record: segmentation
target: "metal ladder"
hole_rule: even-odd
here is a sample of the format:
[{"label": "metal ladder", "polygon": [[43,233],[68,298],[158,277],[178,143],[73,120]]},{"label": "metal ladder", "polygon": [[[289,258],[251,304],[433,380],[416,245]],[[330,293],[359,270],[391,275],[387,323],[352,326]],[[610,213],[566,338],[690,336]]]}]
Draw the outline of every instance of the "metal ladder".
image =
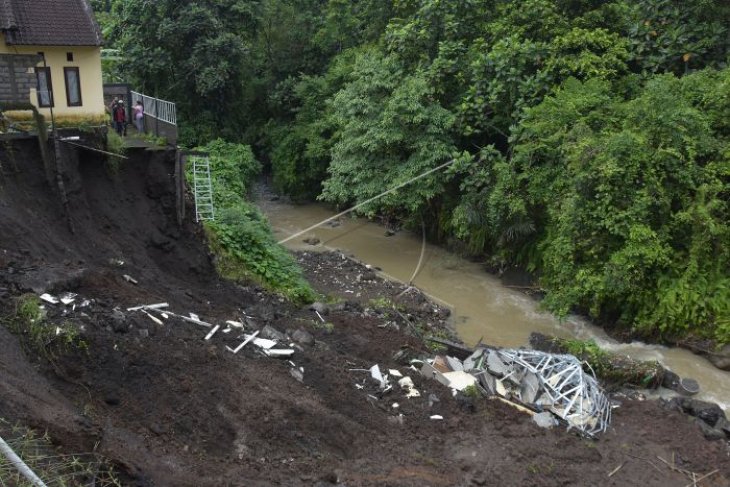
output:
[{"label": "metal ladder", "polygon": [[196,221],[211,221],[215,219],[215,211],[213,201],[213,192],[210,173],[210,162],[208,157],[193,157],[193,171],[194,193],[196,212]]}]

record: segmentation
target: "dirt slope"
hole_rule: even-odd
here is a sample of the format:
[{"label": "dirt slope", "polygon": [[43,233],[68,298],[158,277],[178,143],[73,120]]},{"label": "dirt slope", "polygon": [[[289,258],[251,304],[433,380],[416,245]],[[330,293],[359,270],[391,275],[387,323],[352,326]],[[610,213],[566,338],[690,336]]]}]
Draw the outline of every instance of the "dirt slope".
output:
[{"label": "dirt slope", "polygon": [[[663,411],[654,403],[623,400],[610,431],[596,441],[584,440],[562,429],[541,430],[529,418],[498,402],[453,397],[447,389],[418,375],[393,356],[404,348],[411,357],[429,353],[408,331],[404,318],[372,309],[367,300],[375,296],[396,297],[404,288],[372,277],[369,270],[338,255],[302,254],[299,258],[316,286],[349,301],[334,307],[326,319],[334,326],[322,326],[313,312],[291,306],[253,286],[243,287],[218,280],[197,227],[188,221],[182,229],[175,224],[172,154],[138,152],[113,176],[97,157],[82,156],[79,166],[68,174],[75,235],[70,233],[56,198],[47,188],[32,143],[24,146],[20,173],[4,177],[0,185],[0,315],[10,314],[16,297],[25,292],[72,291],[94,302],[76,310],[48,305],[50,323],[70,321],[81,329],[89,351],[75,350],[51,362],[23,352],[18,338],[0,327],[0,417],[48,431],[64,452],[98,450],[117,464],[127,486],[390,485],[535,485],[684,486],[689,479],[663,465],[657,458],[675,459],[685,469],[702,473],[721,468],[705,485],[730,485],[730,461],[727,444],[705,441],[698,428],[682,415]],[[249,346],[236,356],[224,349],[241,343],[236,331],[203,341],[207,329],[172,318],[159,326],[143,314],[123,311],[130,305],[167,301],[174,312],[194,312],[207,321],[246,320],[249,331],[268,324],[282,332],[305,329],[315,340],[301,345],[291,360],[304,370],[303,383],[291,376],[289,361],[265,357]],[[412,376],[422,397],[407,399],[398,387],[385,394],[360,371],[375,364]],[[426,328],[442,326],[446,315],[416,294],[406,293],[401,312]],[[140,281],[136,286],[123,279],[125,273]],[[434,413],[444,417],[443,422],[428,419]],[[607,474],[623,464],[614,477]]]}]

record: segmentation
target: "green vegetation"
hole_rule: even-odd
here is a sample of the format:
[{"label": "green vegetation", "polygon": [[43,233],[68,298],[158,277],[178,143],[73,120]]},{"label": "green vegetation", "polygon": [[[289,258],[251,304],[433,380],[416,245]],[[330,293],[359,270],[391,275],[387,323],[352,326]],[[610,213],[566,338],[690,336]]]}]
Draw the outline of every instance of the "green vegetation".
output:
[{"label": "green vegetation", "polygon": [[133,84],[152,94],[177,101],[189,143],[218,137],[250,144],[270,166],[276,187],[298,199],[319,199],[341,206],[357,203],[446,161],[457,161],[446,173],[429,176],[362,209],[363,215],[377,215],[413,226],[428,221],[428,237],[488,260],[493,267],[521,266],[536,272],[546,293],[545,306],[562,316],[575,310],[657,340],[692,334],[730,344],[730,30],[730,4],[722,0],[516,0],[446,2],[437,0],[270,0],[178,1],[98,0],[105,31],[126,59],[117,66]]},{"label": "green vegetation", "polygon": [[[216,256],[218,270],[223,277],[244,281],[253,280],[295,302],[310,302],[315,300],[315,294],[303,277],[300,269],[291,255],[282,247],[277,245],[266,219],[246,198],[248,187],[261,169],[249,146],[229,143],[219,139],[195,150],[209,153],[215,206],[217,213],[215,221],[206,222],[205,227],[211,248]],[[187,177],[192,182],[192,164],[187,167]]]},{"label": "green vegetation", "polygon": [[61,324],[55,324],[46,320],[45,310],[41,306],[41,301],[36,295],[26,294],[17,299],[15,310],[13,315],[2,320],[8,329],[22,338],[22,343],[28,349],[49,360],[53,360],[60,354],[67,353],[72,350],[86,350],[88,346],[81,336],[77,327],[72,322],[65,322]]},{"label": "green vegetation", "polygon": [[[111,153],[121,156],[124,156],[125,151],[124,140],[115,131],[111,130],[107,132],[106,150]],[[108,167],[113,174],[117,174],[121,163],[122,163],[123,159],[109,155],[107,158]]]},{"label": "green vegetation", "polygon": [[[66,487],[79,487],[91,485],[102,487],[122,487],[121,482],[107,460],[95,453],[70,455],[62,455],[57,452],[48,433],[40,435],[32,430],[19,426],[14,426],[0,418],[0,433],[9,445],[34,472],[42,479],[53,482],[53,486]],[[0,485],[6,486],[33,487],[2,454],[0,456]]]}]

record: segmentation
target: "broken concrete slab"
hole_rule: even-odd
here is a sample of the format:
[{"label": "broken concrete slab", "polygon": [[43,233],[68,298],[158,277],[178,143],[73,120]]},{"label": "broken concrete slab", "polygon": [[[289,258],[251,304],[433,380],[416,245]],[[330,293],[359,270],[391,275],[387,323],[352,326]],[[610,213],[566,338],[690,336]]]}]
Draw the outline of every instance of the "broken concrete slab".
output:
[{"label": "broken concrete slab", "polygon": [[468,387],[477,385],[477,378],[470,374],[466,372],[462,371],[454,371],[443,374],[444,377],[449,381],[448,386],[453,389],[458,391],[462,391]]},{"label": "broken concrete slab", "polygon": [[558,425],[559,423],[552,413],[548,412],[544,412],[533,415],[532,419],[539,427],[549,429],[553,427]]},{"label": "broken concrete slab", "polygon": [[526,404],[533,404],[535,401],[540,390],[540,384],[537,375],[528,371],[523,378],[520,385],[520,400]]},{"label": "broken concrete slab", "polygon": [[369,369],[370,374],[373,379],[379,383],[381,389],[385,389],[387,387],[388,383],[384,376],[383,376],[378,364],[376,364]]},{"label": "broken concrete slab", "polygon": [[53,304],[57,304],[60,302],[58,298],[47,293],[44,293],[39,296],[40,299],[48,303]]},{"label": "broken concrete slab", "polygon": [[421,375],[427,378],[436,380],[442,384],[448,386],[449,382],[447,378],[431,364],[424,362],[420,370]]},{"label": "broken concrete slab", "polygon": [[513,370],[505,364],[500,357],[497,351],[492,350],[488,352],[487,359],[487,368],[490,373],[497,376],[502,377],[509,375]]},{"label": "broken concrete slab", "polygon": [[452,371],[464,371],[464,366],[462,362],[458,359],[453,357],[447,356],[445,358],[448,366],[451,370]]}]

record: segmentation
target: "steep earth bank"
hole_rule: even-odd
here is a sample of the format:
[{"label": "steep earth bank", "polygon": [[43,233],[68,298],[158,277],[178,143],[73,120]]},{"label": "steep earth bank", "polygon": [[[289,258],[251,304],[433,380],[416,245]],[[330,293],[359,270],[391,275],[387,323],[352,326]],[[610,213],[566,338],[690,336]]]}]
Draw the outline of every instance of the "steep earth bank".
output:
[{"label": "steep earth bank", "polygon": [[[181,229],[176,225],[172,154],[137,152],[114,174],[97,157],[81,154],[78,168],[69,170],[68,185],[75,234],[70,233],[56,196],[46,187],[36,151],[28,144],[18,173],[5,175],[0,184],[0,314],[5,320],[14,313],[18,297],[27,293],[78,293],[77,301],[69,306],[46,304],[46,327],[70,323],[78,329],[86,347],[74,347],[50,360],[32,351],[25,340],[0,326],[0,418],[47,431],[62,453],[98,451],[117,465],[125,486],[305,485],[600,485],[683,486],[689,481],[686,475],[665,466],[657,456],[699,474],[721,469],[701,485],[729,485],[730,471],[727,443],[705,441],[698,427],[682,414],[663,410],[656,403],[622,398],[610,431],[596,440],[583,439],[563,429],[541,430],[526,416],[499,402],[452,396],[449,390],[409,369],[403,358],[431,355],[416,333],[444,333],[447,313],[415,291],[382,280],[370,270],[338,254],[305,253],[297,255],[313,284],[328,296],[329,304],[316,311],[291,305],[257,287],[236,285],[217,278],[199,228],[188,220]],[[162,326],[143,313],[126,311],[128,307],[166,301],[170,311],[184,315],[192,312],[208,323],[243,322],[248,333],[268,326],[288,335],[295,355],[285,359],[269,358],[250,345],[235,355],[226,349],[242,342],[238,328],[203,340],[210,329],[154,311]],[[375,364],[411,376],[422,396],[408,399],[399,388],[383,394],[362,370]]]}]

